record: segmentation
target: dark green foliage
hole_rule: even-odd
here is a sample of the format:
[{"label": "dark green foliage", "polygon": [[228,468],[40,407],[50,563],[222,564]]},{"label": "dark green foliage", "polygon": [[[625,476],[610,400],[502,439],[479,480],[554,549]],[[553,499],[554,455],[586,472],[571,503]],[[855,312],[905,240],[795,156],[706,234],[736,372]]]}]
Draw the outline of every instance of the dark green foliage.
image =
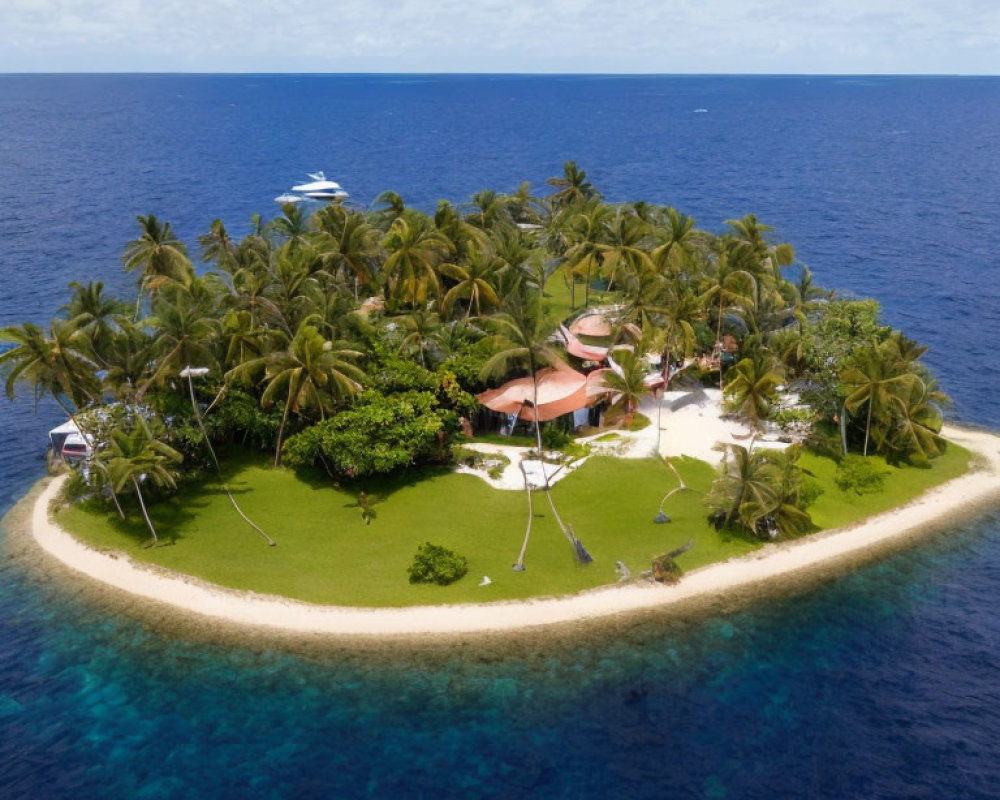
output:
[{"label": "dark green foliage", "polygon": [[481,392],[487,387],[487,383],[480,377],[484,365],[493,354],[491,341],[487,339],[482,339],[468,345],[459,352],[451,354],[442,364],[441,368],[450,371],[464,390],[471,393]]},{"label": "dark green foliage", "polygon": [[413,391],[435,391],[438,386],[438,381],[434,373],[423,366],[412,357],[403,354],[383,341],[372,344],[371,356],[365,363],[364,368],[372,388],[384,394]]},{"label": "dark green foliage", "polygon": [[861,300],[838,300],[827,303],[811,315],[809,323],[805,328],[802,340],[805,372],[812,387],[802,393],[803,400],[824,417],[830,418],[839,413],[846,392],[841,384],[840,373],[849,360],[874,341],[884,341],[892,329],[879,323],[880,307],[876,300]]},{"label": "dark green foliage", "polygon": [[555,424],[547,424],[542,431],[542,443],[545,448],[555,450],[563,447],[569,443],[572,438],[570,435]]},{"label": "dark green foliage", "polygon": [[859,495],[880,493],[884,488],[884,480],[888,471],[875,460],[855,454],[849,454],[842,459],[838,465],[835,480],[838,487],[844,491],[852,491]]},{"label": "dark green foliage", "polygon": [[333,475],[352,478],[386,473],[418,463],[448,460],[452,438],[459,429],[457,414],[440,408],[435,396],[428,392],[406,392],[387,396],[375,391],[366,391],[353,406],[287,439],[283,452],[290,466],[321,465]]},{"label": "dark green foliage", "polygon": [[93,489],[84,477],[81,470],[76,468],[70,468],[67,479],[63,486],[62,495],[66,502],[76,502],[85,498],[93,493]]},{"label": "dark green foliage", "polygon": [[815,479],[807,476],[802,478],[798,499],[800,509],[805,510],[812,506],[818,498],[824,494],[824,489],[821,483]]},{"label": "dark green foliage", "polygon": [[453,583],[463,577],[468,572],[468,563],[466,558],[444,547],[427,542],[418,548],[417,552],[408,570],[410,583],[433,583],[444,586]]}]

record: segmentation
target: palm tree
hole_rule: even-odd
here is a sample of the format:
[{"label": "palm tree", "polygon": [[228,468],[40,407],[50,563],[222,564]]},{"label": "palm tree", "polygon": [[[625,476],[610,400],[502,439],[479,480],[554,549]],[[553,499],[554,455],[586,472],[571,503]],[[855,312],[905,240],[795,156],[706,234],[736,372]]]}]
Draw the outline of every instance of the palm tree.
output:
[{"label": "palm tree", "polygon": [[371,223],[379,230],[387,232],[393,223],[402,216],[406,210],[405,204],[401,196],[393,191],[385,191],[374,200],[370,217]]},{"label": "palm tree", "polygon": [[894,412],[893,428],[889,443],[894,451],[920,464],[926,464],[930,459],[943,453],[945,441],[940,434],[943,419],[941,408],[949,402],[947,396],[936,388],[932,380],[927,382],[915,377],[908,387],[903,387],[891,396]]},{"label": "palm tree", "polygon": [[449,241],[422,216],[398,217],[392,224],[382,243],[388,253],[383,265],[384,273],[389,277],[399,293],[405,297],[412,307],[417,307],[426,296],[429,286],[435,290],[439,287],[437,268],[449,251]]},{"label": "palm tree", "polygon": [[[585,308],[589,308],[590,290],[593,270],[602,266],[605,258],[604,254],[613,213],[609,206],[596,199],[585,204],[572,217],[567,235],[568,247],[565,254],[565,260],[571,272],[578,274],[582,271],[585,281]],[[575,284],[572,288],[571,306],[575,306]]]},{"label": "palm tree", "polygon": [[226,373],[227,380],[253,373],[257,368],[264,367],[266,387],[262,396],[262,403],[269,406],[282,397],[284,401],[284,409],[277,437],[274,466],[280,466],[281,450],[284,432],[290,413],[302,414],[306,409],[315,408],[323,418],[334,402],[358,393],[365,376],[361,369],[351,362],[361,357],[361,353],[325,339],[309,321],[302,323],[286,347],[248,361]]},{"label": "palm tree", "polygon": [[446,311],[450,310],[458,298],[468,298],[467,317],[481,315],[483,304],[493,307],[500,305],[500,300],[495,289],[498,275],[504,266],[502,261],[488,252],[478,252],[470,255],[465,264],[443,264],[439,270],[442,274],[458,282],[446,292],[442,300],[442,308]]},{"label": "palm tree", "polygon": [[432,348],[434,343],[434,335],[441,327],[440,317],[436,314],[424,309],[418,309],[407,315],[397,319],[403,334],[400,344],[401,348],[411,353],[419,353],[421,365],[427,369],[426,352]]},{"label": "palm tree", "polygon": [[754,262],[758,265],[760,272],[755,269],[755,274],[761,275],[765,270],[777,281],[781,280],[780,266],[790,266],[794,261],[794,248],[788,244],[768,245],[764,235],[773,228],[758,222],[755,214],[749,214],[738,220],[727,220],[726,224],[732,227],[737,240],[746,245]]},{"label": "palm tree", "polygon": [[715,481],[705,498],[706,504],[718,513],[725,527],[741,526],[751,532],[756,533],[760,521],[772,512],[779,505],[779,490],[782,478],[781,473],[764,451],[755,451],[736,444],[727,444],[725,450],[723,474]]},{"label": "palm tree", "polygon": [[15,396],[15,388],[20,382],[30,386],[36,405],[43,394],[51,395],[67,415],[80,425],[76,417],[77,413],[100,396],[100,385],[96,373],[96,365],[87,354],[80,349],[77,330],[71,321],[56,319],[51,323],[48,336],[36,325],[29,323],[0,329],[0,340],[14,345],[0,354],[0,367],[6,371],[6,393],[12,401]]},{"label": "palm tree", "polygon": [[123,264],[126,271],[140,270],[139,290],[135,312],[135,320],[139,317],[143,289],[155,291],[171,282],[188,285],[194,276],[193,268],[184,245],[174,234],[169,223],[160,223],[153,214],[146,217],[138,216],[141,233],[139,238],[128,243],[123,255]]},{"label": "palm tree", "polygon": [[619,208],[607,225],[605,242],[600,246],[607,274],[609,289],[614,285],[618,270],[622,268],[631,272],[636,272],[651,266],[650,256],[644,248],[648,235],[647,226],[635,214]]},{"label": "palm tree", "polygon": [[609,360],[613,359],[619,370],[612,367],[612,371],[604,375],[604,382],[606,387],[619,396],[615,403],[622,403],[624,407],[622,422],[623,428],[628,428],[641,398],[648,390],[644,382],[646,371],[645,361],[634,350],[620,349],[608,354]]},{"label": "palm tree", "polygon": [[104,291],[104,284],[100,281],[88,283],[84,285],[74,281],[69,286],[73,293],[69,302],[61,309],[76,332],[86,343],[85,349],[99,365],[106,366],[104,355],[117,329],[125,320],[127,305],[121,301],[108,296]]},{"label": "palm tree", "polygon": [[473,210],[468,217],[469,222],[484,230],[494,230],[498,228],[512,226],[513,221],[508,210],[506,200],[503,196],[492,190],[483,190],[472,196],[470,203]]},{"label": "palm tree", "polygon": [[325,207],[315,215],[314,220],[318,227],[317,249],[324,264],[346,272],[354,279],[354,300],[358,299],[359,286],[368,284],[373,280],[379,252],[378,234],[361,213],[349,211],[340,205],[335,204]]},{"label": "palm tree", "polygon": [[231,272],[234,266],[236,256],[237,246],[230,237],[221,219],[216,219],[211,222],[209,233],[199,236],[198,240],[202,263],[213,263],[226,272]]},{"label": "palm tree", "polygon": [[[702,293],[699,300],[707,306],[710,302],[716,304],[716,342],[721,344],[725,309],[736,303],[745,303],[756,293],[756,281],[753,275],[731,263],[731,250],[724,249],[717,255],[713,272],[707,273],[702,283]],[[724,371],[720,362],[719,387],[723,389]]]},{"label": "palm tree", "polygon": [[777,393],[777,388],[783,379],[780,364],[765,351],[758,350],[752,357],[744,358],[730,369],[727,374],[729,381],[724,390],[724,395],[728,397],[728,405],[745,416],[753,428],[758,429],[761,421],[769,416]]},{"label": "palm tree", "polygon": [[133,402],[140,387],[145,385],[150,375],[150,368],[155,356],[154,350],[155,340],[142,326],[125,320],[111,340],[105,354],[105,372],[104,383],[118,400],[127,403]]},{"label": "palm tree", "polygon": [[[538,371],[545,366],[555,367],[565,363],[562,354],[552,346],[549,339],[557,326],[542,313],[537,297],[529,296],[510,305],[508,312],[491,317],[490,322],[495,334],[492,341],[495,351],[493,356],[484,363],[480,377],[487,378],[507,374],[511,366],[516,365],[527,369],[532,381],[533,392],[532,409],[537,451],[541,459],[543,449],[538,411]],[[558,524],[579,558],[584,564],[589,557],[570,527],[563,523],[551,496],[548,476],[543,469],[545,494]],[[523,566],[523,558],[519,563]]]},{"label": "palm tree", "polygon": [[658,326],[647,323],[642,326],[644,340],[648,343],[648,351],[660,353],[664,384],[657,403],[657,428],[655,452],[660,452],[662,409],[664,396],[670,389],[674,357],[678,355],[684,358],[691,356],[697,345],[697,337],[694,326],[705,314],[700,299],[688,288],[681,283],[675,287],[662,292],[655,309]]},{"label": "palm tree", "polygon": [[180,378],[186,378],[193,414],[220,480],[221,485],[231,504],[242,519],[263,537],[269,546],[276,546],[277,542],[266,533],[263,529],[250,519],[237,502],[228,485],[223,478],[220,464],[204,424],[195,393],[193,377],[208,374],[209,368],[188,366],[179,372]]},{"label": "palm tree", "polygon": [[867,456],[873,418],[887,429],[894,394],[910,392],[914,382],[919,379],[912,373],[905,371],[908,367],[907,363],[900,360],[898,349],[873,342],[870,346],[856,353],[851,364],[841,372],[840,381],[849,390],[843,405],[853,415],[863,406],[867,406],[863,455]]},{"label": "palm tree", "polygon": [[531,193],[531,186],[529,182],[523,180],[515,192],[504,197],[506,208],[512,220],[516,223],[539,224],[542,215],[543,203]]},{"label": "palm tree", "polygon": [[132,431],[112,429],[107,449],[99,449],[95,456],[100,471],[108,476],[110,487],[116,498],[128,487],[134,492],[152,537],[152,542],[145,547],[149,547],[158,543],[157,533],[149,516],[140,485],[146,482],[158,488],[176,489],[175,473],[169,468],[182,462],[181,454],[155,437],[149,425],[141,416],[137,415]]},{"label": "palm tree", "polygon": [[195,364],[216,366],[217,362],[215,347],[218,339],[219,325],[218,315],[214,311],[215,298],[209,291],[201,278],[192,283],[191,288],[176,287],[156,297],[153,303],[154,316],[145,321],[156,333],[155,344],[157,352],[156,369],[139,392],[140,398],[151,383],[177,373],[185,366]]},{"label": "palm tree", "polygon": [[308,244],[308,218],[304,210],[294,203],[287,203],[282,205],[282,215],[273,219],[268,226],[269,231],[280,241],[284,243],[288,250],[293,252]]},{"label": "palm tree", "polygon": [[678,274],[693,261],[695,244],[694,219],[679,212],[674,207],[668,207],[663,212],[663,226],[654,227],[654,240],[656,244],[651,253],[652,262],[661,273]]},{"label": "palm tree", "polygon": [[569,161],[564,164],[564,175],[552,177],[547,180],[548,184],[559,189],[549,198],[555,208],[563,208],[584,201],[601,198],[599,192],[586,179],[588,174],[579,168],[575,161]]}]

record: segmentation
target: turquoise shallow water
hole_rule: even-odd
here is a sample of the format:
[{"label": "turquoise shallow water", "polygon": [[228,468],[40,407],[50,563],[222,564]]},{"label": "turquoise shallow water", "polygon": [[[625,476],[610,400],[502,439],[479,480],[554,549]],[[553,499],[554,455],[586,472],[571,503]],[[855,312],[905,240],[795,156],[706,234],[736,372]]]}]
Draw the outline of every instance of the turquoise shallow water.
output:
[{"label": "turquoise shallow water", "polygon": [[[0,567],[0,789],[2,797],[777,797],[991,797],[1000,774],[1000,624],[994,611],[1000,577],[1000,515],[991,514],[935,537],[919,547],[792,597],[682,621],[647,621],[613,637],[583,634],[557,646],[482,650],[458,646],[429,655],[285,652],[261,643],[209,645],[203,639],[154,628],[62,590],[51,578],[7,557]],[[566,157],[579,160],[611,199],[641,197],[674,202],[709,227],[752,210],[779,229],[824,283],[880,296],[891,319],[934,347],[933,361],[963,420],[997,426],[997,379],[989,348],[998,335],[993,229],[999,205],[998,81],[918,79],[284,78],[0,78],[0,323],[51,317],[69,279],[95,277],[119,284],[118,255],[138,213],[156,212],[191,240],[217,215],[235,227],[308,170],[325,168],[363,202],[390,186],[418,205],[555,174]],[[44,433],[58,415],[26,404],[0,406],[0,496],[5,509],[42,473]]]}]

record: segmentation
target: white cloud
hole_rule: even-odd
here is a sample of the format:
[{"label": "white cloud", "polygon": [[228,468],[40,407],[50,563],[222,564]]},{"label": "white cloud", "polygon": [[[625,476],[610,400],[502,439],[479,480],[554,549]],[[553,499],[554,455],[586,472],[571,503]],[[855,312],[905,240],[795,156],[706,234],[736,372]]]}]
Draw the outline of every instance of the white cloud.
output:
[{"label": "white cloud", "polygon": [[0,7],[0,71],[77,70],[312,71],[819,72],[1000,72],[1000,6],[991,0],[821,0],[810,2],[787,0],[631,0],[627,3],[587,0],[205,0],[2,0]]}]

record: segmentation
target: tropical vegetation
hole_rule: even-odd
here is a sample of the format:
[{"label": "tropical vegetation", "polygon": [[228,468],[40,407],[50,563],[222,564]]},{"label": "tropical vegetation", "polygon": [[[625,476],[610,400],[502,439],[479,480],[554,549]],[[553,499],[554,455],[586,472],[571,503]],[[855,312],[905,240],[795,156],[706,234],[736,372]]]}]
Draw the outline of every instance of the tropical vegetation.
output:
[{"label": "tropical vegetation", "polygon": [[[444,200],[434,209],[411,208],[397,192],[384,192],[368,210],[333,202],[313,213],[289,204],[270,222],[256,216],[234,236],[222,220],[214,220],[193,251],[154,214],[137,217],[136,237],[123,248],[122,267],[137,276],[134,296],[111,297],[101,282],[71,283],[69,300],[47,327],[26,323],[0,330],[0,363],[9,397],[22,387],[37,401],[51,397],[93,445],[93,459],[80,465],[95,502],[120,512],[137,507],[152,543],[163,537],[154,510],[171,493],[225,471],[226,459],[264,458],[330,488],[366,496],[364,482],[419,476],[452,461],[465,417],[480,432],[494,423],[474,395],[511,378],[528,377],[537,393],[539,373],[550,367],[592,368],[570,354],[556,330],[601,298],[608,301],[615,371],[605,380],[629,427],[651,372],[660,371],[669,390],[679,380],[721,387],[727,408],[762,435],[794,417],[811,430],[804,447],[779,455],[750,446],[729,448],[722,474],[704,492],[716,522],[733,533],[793,536],[816,527],[807,510],[814,497],[800,463],[818,452],[838,461],[852,453],[892,465],[928,466],[946,452],[940,432],[947,400],[921,360],[926,349],[882,323],[876,301],[839,298],[816,285],[808,268],[751,213],[712,233],[670,205],[607,202],[581,167],[568,161],[546,196],[535,196],[525,183],[509,194],[484,189],[460,206]],[[577,505],[557,502],[546,480],[544,500],[580,564],[592,560],[576,532],[588,527]],[[529,428],[537,452],[558,438],[556,425],[534,421]],[[529,520],[516,565],[522,570],[536,512],[525,476]],[[230,505],[271,542],[264,532],[224,483]],[[617,486],[603,485],[603,502],[614,506]],[[375,517],[374,506],[354,504],[370,524]],[[790,390],[802,400],[796,409],[787,408]]]}]

